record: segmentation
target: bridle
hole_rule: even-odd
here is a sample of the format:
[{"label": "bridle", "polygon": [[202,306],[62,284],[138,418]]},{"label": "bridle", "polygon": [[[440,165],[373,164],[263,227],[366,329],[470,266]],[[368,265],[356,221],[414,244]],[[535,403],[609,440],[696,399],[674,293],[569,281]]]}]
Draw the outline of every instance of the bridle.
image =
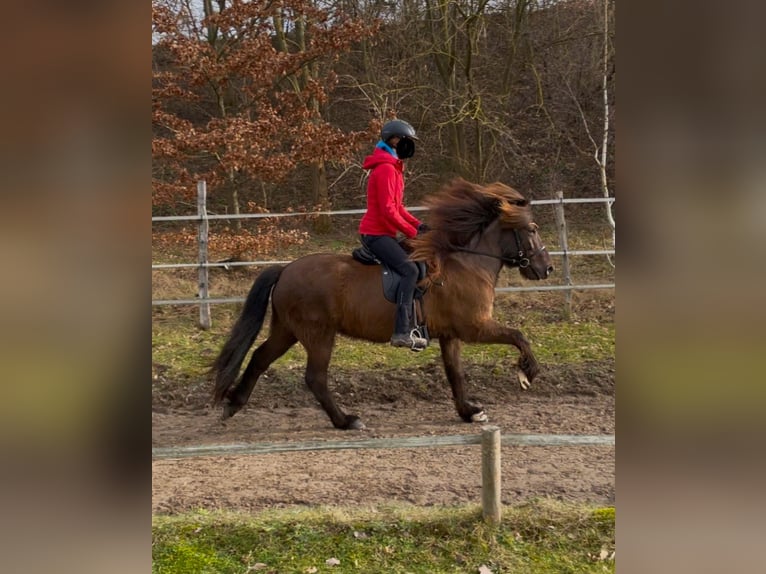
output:
[{"label": "bridle", "polygon": [[517,229],[513,229],[515,245],[517,252],[517,256],[513,257],[509,257],[506,255],[497,255],[490,253],[482,252],[463,247],[456,246],[452,245],[451,248],[456,251],[474,254],[498,259],[510,267],[516,267],[525,268],[530,265],[530,259],[540,253],[547,250],[544,244],[539,248],[528,251],[524,249],[522,242]]}]

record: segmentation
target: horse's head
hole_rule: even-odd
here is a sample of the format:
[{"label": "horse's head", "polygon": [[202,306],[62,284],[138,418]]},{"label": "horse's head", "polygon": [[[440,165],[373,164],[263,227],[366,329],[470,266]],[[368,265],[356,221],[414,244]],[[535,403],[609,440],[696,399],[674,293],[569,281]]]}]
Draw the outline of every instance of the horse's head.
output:
[{"label": "horse's head", "polygon": [[547,278],[553,270],[550,257],[537,231],[538,227],[532,220],[530,204],[518,191],[500,182],[482,186],[457,178],[443,187],[439,193],[426,198],[432,231],[413,240],[414,251],[412,258],[428,261],[431,277],[437,277],[441,274],[442,264],[453,253],[470,253],[501,261],[507,267],[518,267],[525,278],[535,280]]},{"label": "horse's head", "polygon": [[547,278],[554,271],[550,256],[538,232],[537,223],[531,222],[522,228],[504,228],[501,235],[502,251],[502,260],[507,267],[518,267],[524,277],[531,280],[539,280]]},{"label": "horse's head", "polygon": [[550,256],[538,233],[538,225],[532,221],[531,207],[529,201],[514,189],[501,183],[497,182],[486,187],[486,193],[495,199],[495,210],[501,230],[500,241],[503,263],[509,267],[519,267],[521,274],[526,278],[532,280],[539,280],[547,278],[553,271]]}]

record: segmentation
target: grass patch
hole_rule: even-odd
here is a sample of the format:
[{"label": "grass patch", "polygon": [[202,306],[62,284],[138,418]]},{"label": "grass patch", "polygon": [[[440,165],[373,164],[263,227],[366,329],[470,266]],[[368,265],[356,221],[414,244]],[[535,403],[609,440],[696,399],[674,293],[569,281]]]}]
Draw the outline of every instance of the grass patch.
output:
[{"label": "grass patch", "polygon": [[[615,323],[604,324],[591,322],[559,322],[557,323],[542,323],[534,325],[527,334],[536,355],[541,362],[554,364],[577,363],[607,359],[613,357],[615,352]],[[508,347],[501,347],[505,351],[509,351]]]},{"label": "grass patch", "polygon": [[[255,571],[274,573],[349,572],[428,573],[478,572],[482,565],[494,574],[507,572],[540,573],[571,573],[614,572],[614,509],[570,504],[542,499],[505,509],[503,523],[496,528],[484,524],[478,507],[444,508],[389,507],[371,509],[346,509],[332,508],[273,510],[252,515],[228,512],[186,514],[172,517],[157,516],[153,518],[153,574],[188,573],[237,573]],[[340,563],[333,566],[326,564],[332,558]]]},{"label": "grass patch", "polygon": [[[222,312],[219,307],[212,329],[205,331],[196,326],[196,308],[191,314],[177,313],[152,322],[152,356],[155,364],[161,364],[170,378],[197,378],[202,377],[228,335],[229,328],[234,319],[231,311]],[[615,323],[547,321],[528,320],[522,330],[528,338],[539,361],[550,364],[569,364],[608,359],[614,356]],[[388,369],[409,368],[440,360],[439,341],[433,340],[429,348],[416,356],[388,346],[338,337],[333,357],[332,368],[370,370],[378,368]],[[466,364],[472,363],[495,366],[502,369],[516,362],[519,350],[508,345],[469,344],[463,346],[463,357]],[[296,344],[284,356],[274,363],[273,368],[300,371],[300,377],[306,362],[306,353],[301,345]],[[268,333],[268,323],[256,343],[260,343]]]},{"label": "grass patch", "polygon": [[[218,306],[212,329],[206,331],[197,328],[197,309],[164,311],[152,323],[153,395],[157,405],[198,408],[207,402],[212,387],[207,375],[208,368],[217,355],[239,310],[235,305]],[[331,365],[331,373],[343,373],[341,380],[349,381],[349,374],[366,373],[373,377],[376,372],[388,373],[389,381],[401,376],[407,377],[409,383],[403,387],[415,395],[430,396],[439,390],[437,380],[443,377],[438,339],[433,341],[428,349],[416,355],[384,345],[338,337]],[[521,328],[530,341],[535,354],[543,366],[569,368],[611,360],[614,356],[615,327],[613,322],[583,321],[549,321],[529,314]],[[505,380],[518,359],[518,349],[507,345],[465,344],[462,353],[464,366],[474,384],[483,379],[485,384],[493,380]],[[306,352],[300,344],[296,344],[270,367],[278,376],[279,393],[287,392],[290,398],[282,397],[288,403],[303,395]],[[567,387],[569,379],[561,378],[551,392]],[[267,326],[255,344],[262,342],[269,331]],[[415,385],[429,381],[437,387]],[[570,392],[580,392],[574,386]]]}]

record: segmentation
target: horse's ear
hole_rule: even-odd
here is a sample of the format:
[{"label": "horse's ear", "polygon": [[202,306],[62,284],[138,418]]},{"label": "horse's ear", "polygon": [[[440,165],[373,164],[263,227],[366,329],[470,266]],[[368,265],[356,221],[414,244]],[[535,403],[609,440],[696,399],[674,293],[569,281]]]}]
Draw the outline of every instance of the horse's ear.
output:
[{"label": "horse's ear", "polygon": [[506,197],[505,199],[508,204],[519,207],[526,207],[529,205],[529,201],[522,196],[519,195],[515,197]]},{"label": "horse's ear", "polygon": [[498,217],[505,223],[513,227],[519,227],[526,226],[531,220],[531,214],[528,205],[528,201],[521,199],[511,199],[502,201]]},{"label": "horse's ear", "polygon": [[493,201],[491,211],[495,216],[499,216],[517,211],[516,207],[526,207],[529,203],[525,200],[520,200],[504,198],[497,198]]}]

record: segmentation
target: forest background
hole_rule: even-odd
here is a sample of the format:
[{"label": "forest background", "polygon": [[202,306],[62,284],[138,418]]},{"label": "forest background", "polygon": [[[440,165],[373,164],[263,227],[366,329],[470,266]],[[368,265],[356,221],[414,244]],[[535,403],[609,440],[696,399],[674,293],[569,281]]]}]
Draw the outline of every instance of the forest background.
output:
[{"label": "forest background", "polygon": [[[478,183],[504,181],[531,199],[549,198],[559,189],[567,197],[613,196],[614,64],[613,35],[614,3],[608,0],[457,0],[369,0],[317,1],[153,0],[153,215],[189,214],[195,211],[196,180],[207,180],[210,212],[219,213],[365,208],[363,158],[372,150],[383,122],[397,116],[414,125],[420,139],[415,156],[406,165],[407,205],[417,205],[422,197],[457,175]],[[603,221],[604,205],[588,206]]]}]

